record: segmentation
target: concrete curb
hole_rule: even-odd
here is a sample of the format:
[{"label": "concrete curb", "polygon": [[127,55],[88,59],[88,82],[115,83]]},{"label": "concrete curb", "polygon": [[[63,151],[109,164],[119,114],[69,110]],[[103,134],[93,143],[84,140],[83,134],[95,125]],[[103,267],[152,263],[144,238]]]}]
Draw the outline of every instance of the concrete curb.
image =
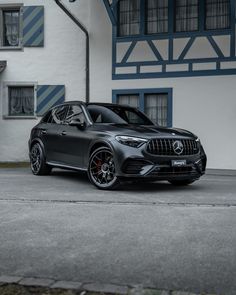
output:
[{"label": "concrete curb", "polygon": [[91,293],[114,294],[119,295],[217,295],[215,294],[199,293],[195,293],[170,290],[165,290],[153,289],[139,285],[128,286],[122,285],[111,284],[91,283],[84,283],[72,281],[59,281],[51,279],[41,278],[35,278],[15,276],[6,276],[2,275],[0,278],[0,287],[12,284],[27,287],[37,287],[51,289],[62,289],[74,291],[79,291],[85,295],[86,292]]},{"label": "concrete curb", "polygon": [[207,169],[206,171],[206,175],[210,175],[223,176],[236,176],[236,170],[230,169]]},{"label": "concrete curb", "polygon": [[26,168],[30,167],[30,163],[28,162],[0,162],[0,168]]}]

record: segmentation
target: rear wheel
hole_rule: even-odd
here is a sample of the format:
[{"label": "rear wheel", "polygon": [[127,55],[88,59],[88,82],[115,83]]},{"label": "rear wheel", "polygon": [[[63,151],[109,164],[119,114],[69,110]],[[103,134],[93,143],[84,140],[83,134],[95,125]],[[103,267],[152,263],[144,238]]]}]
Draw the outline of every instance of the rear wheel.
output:
[{"label": "rear wheel", "polygon": [[109,148],[105,147],[100,147],[94,151],[90,157],[88,171],[89,178],[92,184],[93,183],[97,188],[105,190],[109,190],[117,188],[120,183],[120,182],[117,176],[116,177],[115,165],[112,151]]},{"label": "rear wheel", "polygon": [[179,186],[186,186],[191,184],[195,182],[195,180],[172,180],[168,182],[172,184],[172,185]]},{"label": "rear wheel", "polygon": [[39,143],[35,143],[31,148],[30,153],[30,161],[32,173],[36,175],[48,175],[51,171],[52,168],[46,164],[46,160],[44,155],[43,150],[40,144]]}]

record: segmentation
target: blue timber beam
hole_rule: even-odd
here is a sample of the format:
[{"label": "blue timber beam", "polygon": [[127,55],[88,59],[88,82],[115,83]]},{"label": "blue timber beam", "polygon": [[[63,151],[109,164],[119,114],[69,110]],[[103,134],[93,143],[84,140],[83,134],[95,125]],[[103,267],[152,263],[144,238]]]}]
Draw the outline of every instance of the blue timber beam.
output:
[{"label": "blue timber beam", "polygon": [[116,26],[117,25],[117,21],[114,13],[114,9],[113,11],[115,5],[118,3],[118,0],[115,1],[113,0],[111,4],[111,1],[107,0],[103,0],[105,7],[107,11],[109,17],[111,21],[112,25]]}]

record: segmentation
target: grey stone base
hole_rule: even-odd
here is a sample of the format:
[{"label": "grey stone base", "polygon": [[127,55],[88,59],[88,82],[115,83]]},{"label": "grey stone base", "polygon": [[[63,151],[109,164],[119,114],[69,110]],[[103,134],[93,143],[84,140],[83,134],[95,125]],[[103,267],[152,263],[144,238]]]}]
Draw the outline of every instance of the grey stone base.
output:
[{"label": "grey stone base", "polygon": [[112,284],[90,283],[86,283],[67,281],[57,281],[52,279],[38,278],[29,278],[14,276],[6,276],[2,275],[4,276],[0,276],[0,287],[6,285],[13,284],[17,284],[26,287],[40,287],[54,289],[58,289],[75,290],[80,292],[86,294],[86,292],[107,294],[126,295],[204,295],[215,295],[213,294],[208,294],[204,293],[198,294],[189,292],[185,292],[169,290],[162,290],[146,288],[140,285],[138,286],[125,286]]},{"label": "grey stone base", "polygon": [[227,176],[236,176],[236,170],[226,169],[206,169],[206,174],[209,175]]}]

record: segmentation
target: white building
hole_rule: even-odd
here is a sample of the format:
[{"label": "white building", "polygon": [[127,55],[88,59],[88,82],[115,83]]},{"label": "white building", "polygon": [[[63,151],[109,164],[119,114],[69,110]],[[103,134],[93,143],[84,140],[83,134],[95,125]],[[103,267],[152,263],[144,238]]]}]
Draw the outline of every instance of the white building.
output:
[{"label": "white building", "polygon": [[[235,9],[235,0],[78,0],[73,3],[62,1],[84,25],[88,29],[90,38],[90,101],[127,103],[136,106],[147,113],[152,119],[162,125],[181,127],[192,131],[200,137],[208,156],[208,168],[227,169],[236,169],[236,158],[233,153],[236,142],[235,130],[236,120],[236,71],[235,28],[236,24]],[[85,36],[66,14],[59,8],[53,0],[25,0],[18,4],[13,0],[0,0],[0,21],[2,25],[0,32],[0,101],[0,162],[13,161],[24,161],[28,159],[27,143],[30,131],[40,118],[41,114],[53,104],[66,100],[85,100]]]}]

